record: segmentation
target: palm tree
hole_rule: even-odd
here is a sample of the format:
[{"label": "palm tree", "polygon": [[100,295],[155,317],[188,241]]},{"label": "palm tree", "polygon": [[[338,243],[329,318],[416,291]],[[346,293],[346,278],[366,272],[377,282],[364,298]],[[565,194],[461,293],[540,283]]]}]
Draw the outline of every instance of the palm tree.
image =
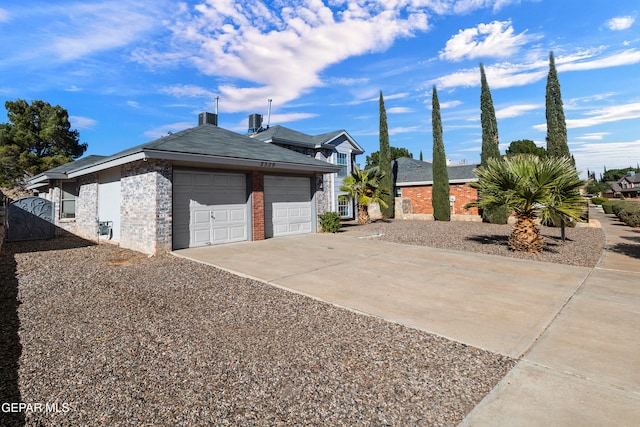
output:
[{"label": "palm tree", "polygon": [[370,217],[368,211],[368,205],[376,202],[385,207],[388,206],[383,197],[390,195],[390,191],[385,187],[381,186],[381,182],[385,175],[379,167],[375,167],[363,170],[355,165],[350,175],[344,179],[340,191],[347,192],[346,196],[356,201],[358,212],[358,223],[365,224],[370,222]]},{"label": "palm tree", "polygon": [[542,222],[557,225],[569,219],[580,221],[585,208],[585,200],[580,196],[579,187],[585,183],[579,179],[571,158],[566,157],[541,159],[537,156],[529,154],[522,154],[502,159],[490,159],[487,165],[476,170],[479,180],[469,185],[479,190],[480,199],[464,206],[484,208],[504,205],[515,213],[516,223],[509,239],[512,250],[533,253],[539,252],[545,244],[534,219],[539,218]]}]

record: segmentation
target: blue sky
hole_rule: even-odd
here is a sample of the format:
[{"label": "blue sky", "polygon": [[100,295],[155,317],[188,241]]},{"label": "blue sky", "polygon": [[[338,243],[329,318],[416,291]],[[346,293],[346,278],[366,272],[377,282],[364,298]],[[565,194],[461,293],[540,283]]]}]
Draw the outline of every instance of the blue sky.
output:
[{"label": "blue sky", "polygon": [[569,147],[581,172],[635,166],[640,160],[640,3],[628,1],[572,0],[356,0],[192,1],[154,0],[10,2],[0,2],[0,100],[39,99],[67,108],[73,126],[89,146],[87,154],[109,154],[197,124],[198,112],[214,112],[218,96],[219,126],[245,133],[249,113],[261,113],[267,121],[268,99],[272,99],[270,122],[314,135],[344,128],[369,153],[378,150],[378,94],[384,93],[391,145],[408,148],[418,159],[421,149],[425,160],[432,158],[431,91],[437,87],[443,121],[445,152],[452,162],[479,163],[481,142],[479,62],[484,64],[498,119],[501,152],[515,139],[530,139],[544,147],[545,134],[545,91],[549,51],[554,52],[567,119]]}]

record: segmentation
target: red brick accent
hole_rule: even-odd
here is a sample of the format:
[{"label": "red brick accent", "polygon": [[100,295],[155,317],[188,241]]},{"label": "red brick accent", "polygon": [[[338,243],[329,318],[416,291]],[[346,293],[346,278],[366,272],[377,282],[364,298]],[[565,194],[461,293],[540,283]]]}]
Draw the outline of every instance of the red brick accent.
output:
[{"label": "red brick accent", "polygon": [[264,195],[264,173],[255,171],[251,173],[252,208],[251,206],[252,214],[252,232],[254,241],[265,239],[265,226],[264,222],[265,218]]},{"label": "red brick accent", "polygon": [[[412,210],[413,214],[433,214],[432,197],[432,186],[417,186],[413,187],[402,187],[402,197],[407,198],[411,200]],[[452,184],[450,187],[450,195],[456,197],[453,208],[451,213],[461,215],[478,215],[478,208],[463,209],[463,206],[467,203],[477,200],[478,196],[477,190],[470,187],[464,184]]]}]

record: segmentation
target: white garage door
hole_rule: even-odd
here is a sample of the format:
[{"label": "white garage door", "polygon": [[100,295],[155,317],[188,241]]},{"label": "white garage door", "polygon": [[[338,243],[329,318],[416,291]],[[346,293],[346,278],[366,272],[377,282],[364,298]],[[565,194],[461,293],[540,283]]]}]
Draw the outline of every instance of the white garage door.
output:
[{"label": "white garage door", "polygon": [[265,217],[265,238],[297,234],[309,233],[313,231],[313,212],[309,177],[270,176],[266,175],[264,181]]},{"label": "white garage door", "polygon": [[174,171],[173,186],[174,211],[173,216],[173,249],[243,241],[248,239],[248,216],[246,175],[238,173],[201,172],[190,171]]}]

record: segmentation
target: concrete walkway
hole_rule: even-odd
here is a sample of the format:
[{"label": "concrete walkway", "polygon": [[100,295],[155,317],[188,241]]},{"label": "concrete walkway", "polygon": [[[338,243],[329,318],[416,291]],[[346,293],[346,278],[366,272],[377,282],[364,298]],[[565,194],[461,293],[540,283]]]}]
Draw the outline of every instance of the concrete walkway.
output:
[{"label": "concrete walkway", "polygon": [[616,222],[602,213],[594,213],[606,232],[608,249],[595,269],[381,242],[370,236],[355,233],[333,235],[315,234],[175,251],[176,255],[186,257],[363,313],[377,316],[484,349],[519,359],[519,363],[463,421],[463,426],[614,425],[640,425],[640,255],[636,255],[640,242],[640,233]]},{"label": "concrete walkway", "polygon": [[599,262],[576,293],[559,313],[549,327],[524,355],[516,366],[503,380],[465,419],[461,426],[640,426],[640,232],[622,224],[613,216],[592,209],[592,218],[599,220],[606,235],[606,248]]}]

